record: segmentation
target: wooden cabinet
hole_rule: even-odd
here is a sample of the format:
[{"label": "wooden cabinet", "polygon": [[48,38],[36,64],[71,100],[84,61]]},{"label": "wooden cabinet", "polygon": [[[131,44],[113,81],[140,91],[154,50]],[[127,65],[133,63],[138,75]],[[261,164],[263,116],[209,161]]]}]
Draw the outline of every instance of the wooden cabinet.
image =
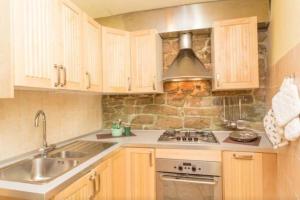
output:
[{"label": "wooden cabinet", "polygon": [[15,74],[15,86],[20,87],[49,88],[55,85],[51,84],[57,81],[58,68],[55,64],[57,60],[55,60],[55,42],[56,36],[55,17],[55,1],[51,0],[24,0],[20,1],[16,0],[11,0],[12,12],[12,33],[13,40],[12,45],[13,59]]},{"label": "wooden cabinet", "polygon": [[247,152],[223,152],[223,184],[224,192],[223,190],[224,200],[236,200],[240,199],[247,200],[270,200],[276,199],[276,155],[274,154],[253,153]]},{"label": "wooden cabinet", "polygon": [[148,148],[126,148],[127,160],[127,173],[126,173],[128,177],[127,181],[127,185],[128,195],[130,200],[154,200],[156,195],[155,190],[155,167],[154,149]]},{"label": "wooden cabinet", "polygon": [[156,30],[145,30],[141,31],[131,32],[131,74],[132,88],[132,92],[163,92],[162,81],[162,69],[163,71],[162,62],[162,40],[158,34]]},{"label": "wooden cabinet", "polygon": [[87,200],[92,198],[93,196],[93,179],[94,177],[93,172],[90,172],[73,183],[65,189],[56,195],[53,199],[54,200],[63,200],[78,199],[82,200],[85,199]]},{"label": "wooden cabinet", "polygon": [[130,51],[129,32],[121,30],[106,27],[102,27],[102,52],[103,66],[102,64],[103,70],[103,92],[110,93],[122,93],[130,91],[132,87],[132,85],[130,78]]},{"label": "wooden cabinet", "polygon": [[102,88],[102,78],[101,43],[101,27],[95,20],[90,17],[84,14],[83,31],[83,62],[84,74],[82,84],[83,82],[83,88],[89,91],[97,92],[101,92]]},{"label": "wooden cabinet", "polygon": [[14,77],[13,79],[14,73],[13,67],[12,52],[12,35],[11,24],[10,22],[12,18],[12,11],[11,7],[14,2],[11,0],[1,0],[0,3],[0,10],[1,14],[0,21],[0,30],[1,34],[0,41],[0,89],[0,98],[10,98],[14,97]]},{"label": "wooden cabinet", "polygon": [[115,200],[130,200],[127,193],[126,188],[127,173],[126,166],[126,150],[124,149],[122,149],[115,155],[111,158],[112,178],[111,176],[112,182],[112,199]]},{"label": "wooden cabinet", "polygon": [[225,90],[240,89],[255,88],[259,87],[258,58],[257,24],[257,17],[251,17],[247,18],[242,18],[215,22],[213,26],[213,34],[212,38],[213,42],[212,50],[214,76],[213,85],[213,90]]},{"label": "wooden cabinet", "polygon": [[77,90],[81,90],[82,73],[83,75],[82,68],[83,63],[82,48],[82,18],[83,12],[69,0],[58,0],[57,19],[58,17],[57,26],[59,33],[58,48],[56,49],[57,55],[59,62],[60,71],[62,80],[60,86],[65,89]]},{"label": "wooden cabinet", "polygon": [[112,181],[111,176],[112,178],[111,164],[111,160],[110,159],[103,161],[95,170],[95,176],[96,174],[95,181],[95,195],[94,200],[111,200],[112,198]]}]

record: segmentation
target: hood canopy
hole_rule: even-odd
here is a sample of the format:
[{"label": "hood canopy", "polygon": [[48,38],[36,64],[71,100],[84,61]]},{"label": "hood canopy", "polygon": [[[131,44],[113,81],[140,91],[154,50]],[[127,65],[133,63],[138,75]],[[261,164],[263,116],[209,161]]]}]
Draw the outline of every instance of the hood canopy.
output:
[{"label": "hood canopy", "polygon": [[169,68],[164,74],[163,79],[163,81],[167,82],[170,81],[187,81],[204,80],[208,80],[212,78],[210,71],[206,69],[203,63],[197,57],[192,49],[192,34],[190,33],[182,33],[180,36],[180,50],[177,56]]}]

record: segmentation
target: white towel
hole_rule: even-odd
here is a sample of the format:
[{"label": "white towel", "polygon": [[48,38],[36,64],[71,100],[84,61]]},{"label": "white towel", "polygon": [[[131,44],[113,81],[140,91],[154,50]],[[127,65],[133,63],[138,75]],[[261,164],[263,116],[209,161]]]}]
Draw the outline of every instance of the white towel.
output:
[{"label": "white towel", "polygon": [[300,112],[300,102],[298,90],[298,87],[294,84],[292,79],[289,78],[284,80],[281,87],[279,92],[273,97],[272,102],[272,107],[278,126],[282,127],[295,118],[299,116]]},{"label": "white towel", "polygon": [[293,141],[297,139],[300,135],[300,119],[298,118],[296,118],[294,119],[285,126],[284,131],[285,138],[290,141]]},{"label": "white towel", "polygon": [[277,126],[275,117],[272,109],[270,109],[264,118],[263,123],[264,121],[264,126],[266,133],[267,136],[272,144],[274,148],[278,148],[280,146],[287,144],[283,136],[283,129]]}]

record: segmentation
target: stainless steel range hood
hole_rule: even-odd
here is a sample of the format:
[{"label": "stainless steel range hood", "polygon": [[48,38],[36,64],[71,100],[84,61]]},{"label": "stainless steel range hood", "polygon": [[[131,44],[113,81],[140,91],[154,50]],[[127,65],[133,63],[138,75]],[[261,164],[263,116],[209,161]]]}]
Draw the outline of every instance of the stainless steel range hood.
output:
[{"label": "stainless steel range hood", "polygon": [[204,65],[195,54],[193,50],[192,49],[192,34],[191,32],[187,32],[185,33],[181,33],[179,42],[180,46],[180,50],[178,54],[173,62],[169,67],[167,71],[165,72],[163,77],[163,81],[167,82],[170,81],[187,81],[204,80],[208,80],[212,78],[211,72],[207,70]]}]

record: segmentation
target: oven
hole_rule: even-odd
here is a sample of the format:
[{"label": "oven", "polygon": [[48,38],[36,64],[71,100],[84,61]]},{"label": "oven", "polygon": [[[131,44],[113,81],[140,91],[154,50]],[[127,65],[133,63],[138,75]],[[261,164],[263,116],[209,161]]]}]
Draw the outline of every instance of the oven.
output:
[{"label": "oven", "polygon": [[201,161],[188,160],[166,159],[162,159],[160,158],[156,160],[156,174],[157,200],[222,200],[222,188],[221,167],[221,162]]}]

